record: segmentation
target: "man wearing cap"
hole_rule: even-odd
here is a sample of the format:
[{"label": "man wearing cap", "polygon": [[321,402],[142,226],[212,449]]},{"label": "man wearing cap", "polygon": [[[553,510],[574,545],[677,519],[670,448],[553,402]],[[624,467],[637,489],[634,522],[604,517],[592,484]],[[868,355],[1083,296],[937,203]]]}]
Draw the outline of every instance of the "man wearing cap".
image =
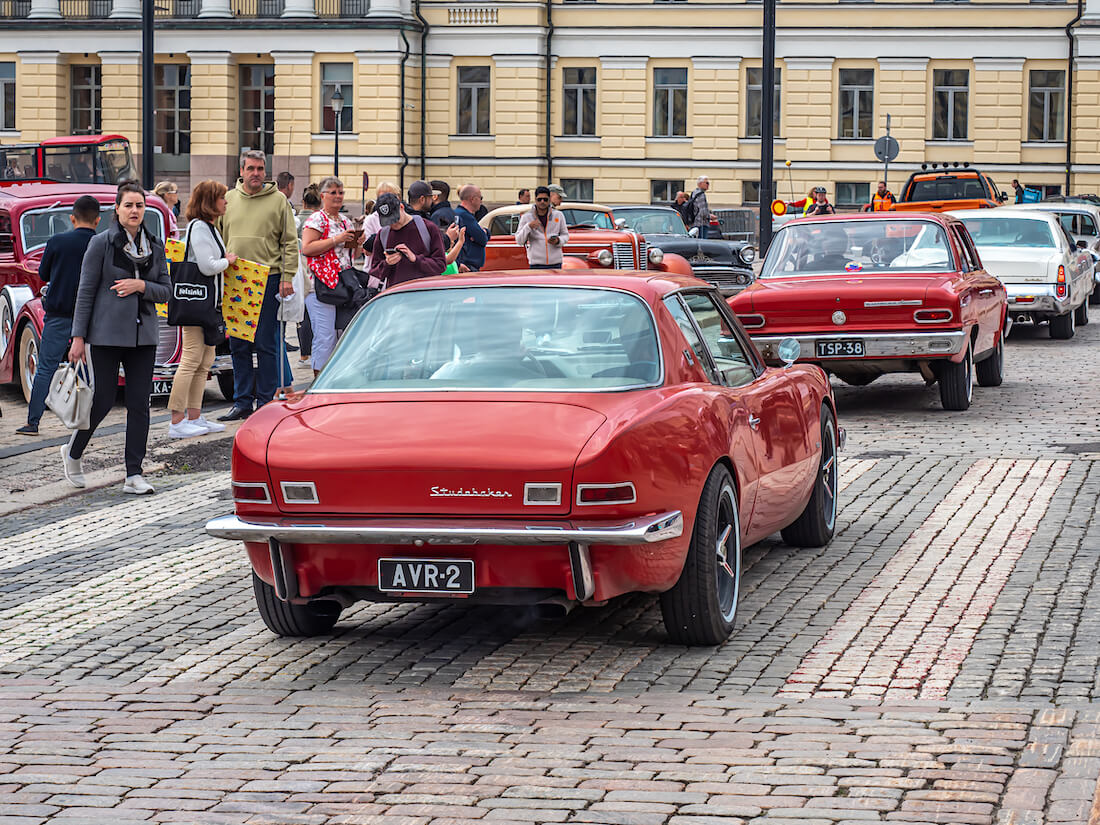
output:
[{"label": "man wearing cap", "polygon": [[565,191],[559,184],[551,184],[547,187],[550,193],[550,204],[552,208],[559,209],[564,199]]},{"label": "man wearing cap", "polygon": [[560,211],[551,207],[549,187],[539,186],[535,194],[535,204],[532,209],[522,214],[515,237],[516,243],[526,249],[530,269],[560,269],[563,257],[562,250],[569,237],[565,218]]},{"label": "man wearing cap", "polygon": [[441,180],[434,180],[430,182],[433,200],[430,212],[430,220],[443,230],[455,222],[455,214],[448,200],[450,191],[449,184]]},{"label": "man wearing cap", "polygon": [[433,199],[432,187],[426,181],[416,180],[408,188],[407,210],[408,215],[417,214],[426,219],[430,217],[431,208]]},{"label": "man wearing cap", "polygon": [[397,196],[391,193],[383,193],[376,202],[375,211],[379,217],[380,229],[376,235],[371,258],[370,275],[390,286],[414,279],[441,275],[446,265],[444,245],[441,233],[435,224],[419,215],[409,215]]},{"label": "man wearing cap", "polygon": [[836,214],[836,209],[827,201],[827,189],[823,186],[818,186],[813,189],[814,202],[805,212],[806,215],[817,215]]}]

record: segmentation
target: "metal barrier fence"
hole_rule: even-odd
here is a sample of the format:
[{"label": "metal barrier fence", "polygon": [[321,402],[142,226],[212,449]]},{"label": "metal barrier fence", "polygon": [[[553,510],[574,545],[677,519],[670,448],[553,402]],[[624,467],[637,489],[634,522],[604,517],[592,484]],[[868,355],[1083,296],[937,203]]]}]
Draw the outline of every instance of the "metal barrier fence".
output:
[{"label": "metal barrier fence", "polygon": [[711,209],[711,215],[719,221],[723,239],[727,240],[746,241],[756,245],[758,234],[758,216],[756,208],[747,206]]}]

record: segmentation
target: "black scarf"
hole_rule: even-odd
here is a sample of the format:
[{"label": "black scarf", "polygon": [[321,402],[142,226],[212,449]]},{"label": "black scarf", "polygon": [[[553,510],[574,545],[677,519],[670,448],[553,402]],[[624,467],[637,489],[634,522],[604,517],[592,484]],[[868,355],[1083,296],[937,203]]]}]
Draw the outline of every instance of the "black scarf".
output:
[{"label": "black scarf", "polygon": [[[129,239],[128,233],[116,222],[110,228],[110,243],[113,248],[114,263],[118,268],[128,271],[134,272],[134,276],[145,280],[153,266],[158,249],[155,239],[147,231],[144,224],[139,225],[134,247],[140,248],[143,244],[148,250],[147,254],[140,256],[135,256],[126,249]],[[162,248],[160,254],[164,254]],[[144,245],[142,241],[144,235]]]}]

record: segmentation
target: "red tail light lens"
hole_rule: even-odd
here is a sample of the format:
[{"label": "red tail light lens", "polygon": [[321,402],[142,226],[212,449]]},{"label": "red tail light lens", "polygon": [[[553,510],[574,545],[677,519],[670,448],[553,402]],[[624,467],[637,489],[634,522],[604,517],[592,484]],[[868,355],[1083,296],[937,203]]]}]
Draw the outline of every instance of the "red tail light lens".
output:
[{"label": "red tail light lens", "polygon": [[914,320],[918,323],[941,323],[951,321],[953,317],[953,312],[949,309],[931,309],[927,310],[919,310],[914,313]]},{"label": "red tail light lens", "polygon": [[232,487],[233,501],[240,503],[245,503],[264,504],[271,503],[270,493],[266,483],[242,482],[233,482]]},{"label": "red tail light lens", "polygon": [[1057,277],[1056,294],[1057,297],[1062,298],[1066,297],[1068,293],[1068,286],[1066,282],[1065,269],[1061,264],[1058,269]]},{"label": "red tail light lens", "polygon": [[577,505],[626,504],[636,502],[636,492],[632,481],[613,484],[582,484],[577,486]]},{"label": "red tail light lens", "polygon": [[740,322],[745,329],[753,329],[762,328],[765,324],[764,316],[760,314],[739,314],[737,317]]}]

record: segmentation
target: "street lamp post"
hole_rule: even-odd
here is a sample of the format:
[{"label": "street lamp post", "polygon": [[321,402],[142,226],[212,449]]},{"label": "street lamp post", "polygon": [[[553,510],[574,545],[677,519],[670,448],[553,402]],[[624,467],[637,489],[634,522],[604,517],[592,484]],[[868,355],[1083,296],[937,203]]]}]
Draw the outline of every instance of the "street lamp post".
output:
[{"label": "street lamp post", "polygon": [[154,23],[155,7],[154,0],[142,0],[142,184],[145,189],[151,190],[155,182],[154,153],[155,131],[154,89],[154,65],[155,61],[154,42]]},{"label": "street lamp post", "polygon": [[771,203],[774,196],[773,176],[774,120],[774,64],[776,29],[776,0],[763,0],[761,111],[761,141],[759,197],[760,204],[759,241],[759,254],[762,259],[771,243],[772,235],[772,222]]},{"label": "street lamp post", "polygon": [[334,176],[339,178],[339,141],[341,113],[344,105],[344,98],[338,85],[332,96],[330,105],[334,115]]}]

